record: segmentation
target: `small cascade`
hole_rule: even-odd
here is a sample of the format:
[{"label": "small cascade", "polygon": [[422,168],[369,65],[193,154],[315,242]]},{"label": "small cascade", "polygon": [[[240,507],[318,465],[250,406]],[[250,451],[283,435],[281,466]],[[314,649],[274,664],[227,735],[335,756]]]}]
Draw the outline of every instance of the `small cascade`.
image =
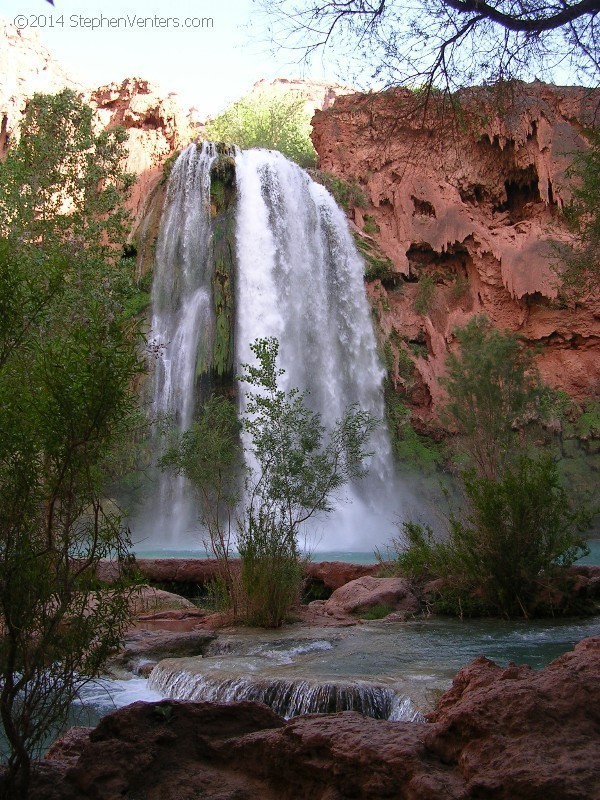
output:
[{"label": "small cascade", "polygon": [[352,681],[345,683],[299,679],[270,678],[249,674],[234,676],[196,673],[173,668],[167,660],[156,665],[148,679],[149,688],[168,698],[191,701],[207,701],[227,703],[245,700],[260,702],[270,707],[274,712],[287,719],[303,714],[354,711],[373,718],[400,721],[420,721],[423,717],[414,707],[409,698],[396,692],[390,687],[361,681]]}]

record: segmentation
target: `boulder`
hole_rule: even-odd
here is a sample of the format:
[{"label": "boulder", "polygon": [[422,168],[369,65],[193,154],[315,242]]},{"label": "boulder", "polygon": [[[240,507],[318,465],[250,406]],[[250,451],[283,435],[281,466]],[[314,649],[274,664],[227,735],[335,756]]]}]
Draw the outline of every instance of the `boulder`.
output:
[{"label": "boulder", "polygon": [[325,613],[331,613],[360,614],[376,607],[384,608],[389,607],[389,613],[396,612],[407,614],[413,614],[419,612],[419,601],[413,593],[407,581],[401,578],[376,578],[372,576],[363,576],[344,585],[334,591],[323,607]]},{"label": "boulder", "polygon": [[56,741],[51,746],[46,753],[44,760],[57,762],[63,765],[74,766],[77,762],[86,744],[89,743],[90,735],[95,728],[80,726],[74,726],[69,729]]},{"label": "boulder", "polygon": [[123,665],[137,674],[147,675],[157,662],[167,657],[199,656],[204,654],[208,645],[217,637],[212,631],[199,629],[181,630],[149,629],[136,626],[127,632],[122,649],[112,660],[114,664]]},{"label": "boulder", "polygon": [[457,674],[449,691],[445,693],[429,719],[434,724],[425,732],[424,743],[428,751],[446,763],[455,764],[466,780],[472,796],[526,800],[573,800],[600,796],[600,637],[583,640],[573,651],[558,658],[541,671],[512,664],[503,669],[484,657],[479,657]]},{"label": "boulder", "polygon": [[324,561],[322,562],[310,562],[306,564],[304,572],[306,577],[309,582],[320,582],[326,587],[331,590],[335,590],[348,583],[364,576],[373,575],[380,569],[380,564],[355,564],[343,562],[338,562]]},{"label": "boulder", "polygon": [[142,586],[132,594],[130,601],[130,607],[133,614],[136,615],[162,612],[168,610],[196,610],[194,604],[185,598],[173,593],[165,591],[148,586]]},{"label": "boulder", "polygon": [[264,706],[247,702],[228,705],[169,701],[134,704],[105,717],[91,734],[72,738],[72,747],[55,746],[33,780],[32,800],[117,800],[124,797],[143,797],[147,800],[190,800],[201,797],[211,800],[338,800],[345,798],[415,800],[589,800],[600,796],[600,637],[586,640],[539,672],[519,665],[500,668],[481,656],[460,671],[427,723],[390,722],[364,717],[354,712],[298,717],[285,722]]}]

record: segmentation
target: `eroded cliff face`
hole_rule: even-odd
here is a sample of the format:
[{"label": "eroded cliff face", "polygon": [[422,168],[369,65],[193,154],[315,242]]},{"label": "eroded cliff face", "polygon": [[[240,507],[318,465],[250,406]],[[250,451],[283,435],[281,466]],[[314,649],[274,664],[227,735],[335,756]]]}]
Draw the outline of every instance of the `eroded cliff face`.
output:
[{"label": "eroded cliff face", "polygon": [[180,106],[175,95],[164,96],[148,81],[138,78],[129,78],[120,83],[114,83],[95,89],[86,86],[69,76],[35,33],[28,30],[20,31],[9,23],[0,20],[0,158],[4,157],[10,144],[19,136],[19,126],[29,98],[36,92],[55,93],[67,88],[74,90],[95,109],[98,129],[120,125],[128,130],[126,170],[137,176],[128,204],[133,217],[134,230],[144,217],[161,178],[163,163],[172,152],[185,146],[191,138],[189,116]]},{"label": "eroded cliff face", "polygon": [[319,156],[321,169],[360,186],[366,202],[349,209],[363,246],[378,248],[390,261],[368,285],[395,389],[404,396],[418,422],[429,423],[444,397],[439,382],[448,352],[454,345],[453,331],[474,315],[485,313],[496,327],[516,331],[539,350],[537,360],[543,380],[582,402],[600,390],[600,294],[568,307],[558,301],[556,243],[570,238],[561,218],[561,207],[570,201],[572,184],[568,172],[575,153],[587,146],[584,134],[600,101],[600,93],[578,88],[560,88],[538,83],[510,85],[502,94],[481,88],[464,92],[454,110],[440,108],[432,97],[427,112],[415,108],[415,96],[403,89],[379,95],[357,95],[338,98],[333,108],[315,114],[313,140]]},{"label": "eroded cliff face", "polygon": [[127,205],[133,216],[132,230],[136,231],[139,225],[153,216],[151,207],[161,183],[164,163],[171,154],[187,145],[192,136],[188,117],[178,103],[175,95],[162,96],[152,84],[140,78],[129,78],[120,83],[112,83],[92,91],[86,99],[95,110],[99,126],[103,128],[122,126],[128,131],[126,170],[137,176]]}]

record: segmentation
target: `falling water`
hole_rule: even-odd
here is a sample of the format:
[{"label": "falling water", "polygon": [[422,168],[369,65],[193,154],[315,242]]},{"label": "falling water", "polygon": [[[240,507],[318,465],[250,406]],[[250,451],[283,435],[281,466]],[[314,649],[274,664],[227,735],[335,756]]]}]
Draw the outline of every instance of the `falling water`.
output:
[{"label": "falling water", "polygon": [[[311,180],[307,173],[275,151],[251,150],[239,154],[236,160],[238,195],[237,228],[237,297],[236,354],[240,364],[254,360],[249,345],[258,337],[275,336],[279,342],[280,365],[285,371],[281,388],[297,387],[310,393],[307,400],[328,427],[333,425],[353,403],[381,419],[384,414],[382,387],[384,372],[379,361],[364,284],[364,266],[350,234],[346,218],[326,189]],[[390,494],[393,472],[388,435],[382,425],[371,440],[370,480],[346,488],[332,515],[319,521],[312,544],[320,549],[368,549],[388,538],[398,503]]]},{"label": "falling water", "polygon": [[[213,318],[211,287],[212,265],[210,256],[211,238],[210,203],[210,168],[216,157],[214,146],[205,143],[201,148],[191,144],[176,160],[170,176],[157,244],[152,299],[151,343],[156,354],[152,407],[153,417],[158,420],[168,420],[180,431],[188,430],[192,421],[196,390],[196,364],[205,362],[212,348]],[[184,532],[197,527],[197,515],[189,486],[183,477],[165,473],[158,480],[158,488],[150,503],[147,525],[151,536],[165,544],[177,543]]]},{"label": "falling water", "polygon": [[190,701],[207,701],[227,703],[245,700],[250,700],[263,703],[284,718],[313,713],[334,713],[342,711],[354,711],[378,719],[414,721],[422,718],[409,699],[390,687],[359,680],[341,682],[263,677],[251,674],[222,676],[192,672],[180,668],[178,659],[166,659],[155,666],[149,678],[148,684],[150,689],[168,698]]},{"label": "falling water", "polygon": [[[278,338],[283,388],[307,391],[309,404],[319,413],[325,426],[331,426],[354,404],[378,418],[384,418],[382,383],[384,373],[378,359],[363,277],[364,265],[356,249],[344,215],[328,192],[278,152],[251,150],[237,154],[235,345],[237,366],[253,360],[249,344],[259,337],[273,336]],[[214,333],[211,282],[212,278],[210,192],[211,167],[218,156],[212,144],[199,148],[192,144],[177,160],[171,173],[158,240],[153,295],[152,333],[157,352],[152,412],[158,417],[171,416],[179,430],[186,430],[192,422],[197,390],[197,364],[210,363]],[[382,424],[371,439],[370,478],[347,487],[335,501],[334,513],[320,519],[310,535],[309,545],[322,549],[371,549],[389,538],[399,503],[395,497],[392,461],[387,433]],[[189,486],[183,478],[163,475],[143,525],[153,541],[167,547],[185,546],[185,533],[199,528]],[[244,407],[243,385],[240,401]]]}]

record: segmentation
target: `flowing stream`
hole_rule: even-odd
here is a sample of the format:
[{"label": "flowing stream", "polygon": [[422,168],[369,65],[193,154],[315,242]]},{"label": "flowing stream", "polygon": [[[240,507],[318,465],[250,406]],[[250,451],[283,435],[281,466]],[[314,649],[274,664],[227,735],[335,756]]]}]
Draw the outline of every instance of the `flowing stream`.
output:
[{"label": "flowing stream", "polygon": [[80,724],[94,724],[98,717],[115,707],[137,699],[152,701],[165,697],[184,700],[229,702],[239,700],[257,700],[268,705],[282,716],[289,718],[299,714],[354,710],[373,717],[401,721],[421,720],[449,685],[457,670],[479,655],[484,655],[503,667],[509,662],[526,663],[538,669],[568,650],[583,637],[600,635],[600,617],[577,621],[533,621],[471,620],[467,622],[441,618],[398,623],[372,622],[345,629],[309,628],[269,631],[243,630],[236,633],[221,633],[204,656],[166,659],[157,664],[148,680],[108,681],[86,688],[83,705],[73,719]]},{"label": "flowing stream", "polygon": [[[238,375],[242,364],[254,361],[249,345],[259,337],[275,336],[280,345],[281,388],[307,392],[307,402],[329,428],[354,404],[383,420],[384,412],[382,385],[384,371],[379,363],[363,278],[364,264],[356,249],[345,216],[325,188],[311,180],[307,173],[275,151],[249,150],[235,154],[237,196],[235,203],[235,359]],[[152,409],[156,418],[168,419],[182,432],[190,426],[199,394],[198,365],[209,362],[215,336],[215,314],[211,287],[216,230],[211,218],[211,169],[219,157],[213,145],[189,146],[176,161],[170,176],[158,239],[153,293],[152,335],[156,357]],[[308,544],[311,548],[367,550],[390,538],[400,505],[387,432],[382,423],[370,440],[369,477],[344,488],[334,500],[334,513],[319,518],[310,530]],[[143,517],[133,526],[136,537],[150,544],[180,549],[201,540],[191,489],[183,478],[165,474],[159,477]],[[240,409],[244,410],[244,386],[240,387]]]}]

